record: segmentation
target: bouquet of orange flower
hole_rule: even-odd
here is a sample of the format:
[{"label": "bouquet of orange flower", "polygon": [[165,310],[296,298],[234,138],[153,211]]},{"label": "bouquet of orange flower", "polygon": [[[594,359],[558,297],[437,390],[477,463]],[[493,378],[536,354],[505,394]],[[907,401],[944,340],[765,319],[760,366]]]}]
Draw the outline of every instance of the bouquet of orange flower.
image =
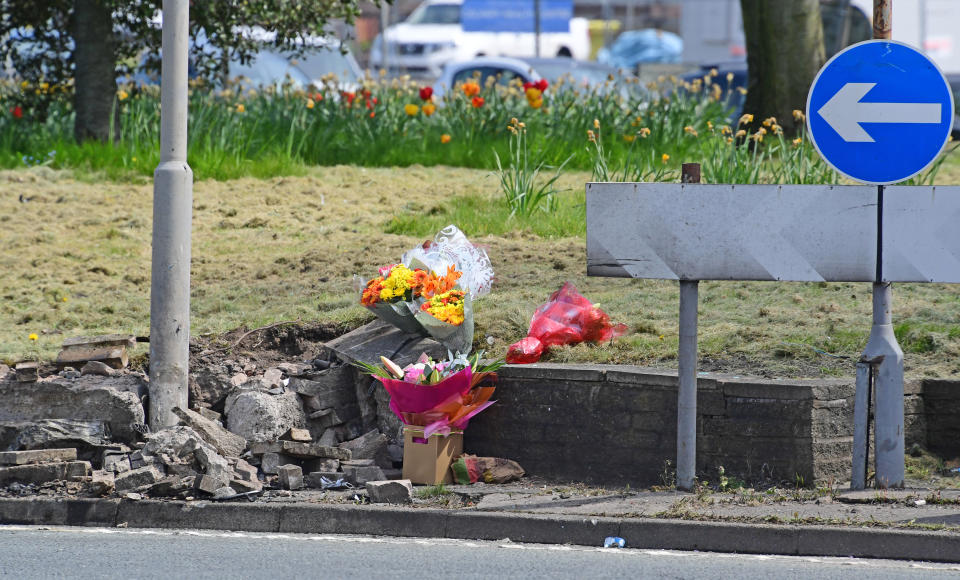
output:
[{"label": "bouquet of orange flower", "polygon": [[423,291],[431,282],[432,274],[418,268],[413,270],[402,264],[394,264],[379,269],[378,276],[369,280],[362,293],[361,304],[375,313],[378,317],[404,331],[413,334],[426,334],[425,330],[416,319],[409,305],[416,299],[421,297]]},{"label": "bouquet of orange flower", "polygon": [[458,289],[452,289],[448,291],[431,295],[423,301],[415,315],[417,320],[435,340],[442,343],[449,349],[456,352],[469,353],[472,347],[474,325],[472,303],[469,293]]},{"label": "bouquet of orange flower", "polygon": [[378,277],[371,279],[362,293],[361,302],[384,320],[405,331],[415,334],[427,334],[453,351],[467,353],[471,351],[474,329],[472,299],[489,292],[494,272],[485,251],[473,247],[458,228],[449,225],[434,238],[405,253],[401,262],[381,269]]}]

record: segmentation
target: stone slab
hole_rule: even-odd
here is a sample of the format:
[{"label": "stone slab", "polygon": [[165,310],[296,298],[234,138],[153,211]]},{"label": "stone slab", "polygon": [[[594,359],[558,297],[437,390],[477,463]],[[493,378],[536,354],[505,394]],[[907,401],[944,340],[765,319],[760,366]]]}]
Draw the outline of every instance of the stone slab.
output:
[{"label": "stone slab", "polygon": [[324,446],[314,443],[308,443],[292,441],[275,441],[273,442],[251,443],[250,450],[253,455],[261,455],[267,453],[282,453],[293,457],[310,458],[326,458],[343,460],[347,460],[351,459],[351,453],[349,450],[332,447]]},{"label": "stone slab", "polygon": [[222,455],[229,457],[239,457],[246,447],[246,439],[227,430],[217,423],[191,410],[175,407],[172,412],[177,415],[181,424],[192,428],[205,441],[211,445]]},{"label": "stone slab", "polygon": [[72,461],[77,459],[77,448],[66,448],[64,449],[46,449],[0,452],[0,465],[21,465],[37,463],[42,463]]},{"label": "stone slab", "polygon": [[84,461],[35,464],[0,467],[0,486],[13,482],[40,484],[51,481],[68,480],[74,477],[83,477],[91,474],[91,463]]},{"label": "stone slab", "polygon": [[379,356],[386,356],[399,365],[404,366],[415,362],[424,351],[436,360],[446,357],[446,348],[430,338],[408,334],[381,320],[378,319],[326,343],[326,347],[336,353],[338,357],[349,362],[363,361],[372,364],[379,363]]}]

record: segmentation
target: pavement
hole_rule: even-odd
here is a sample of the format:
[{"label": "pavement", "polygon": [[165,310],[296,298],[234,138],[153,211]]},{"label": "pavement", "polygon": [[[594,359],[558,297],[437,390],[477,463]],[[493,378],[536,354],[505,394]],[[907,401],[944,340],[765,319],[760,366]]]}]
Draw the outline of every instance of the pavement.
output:
[{"label": "pavement", "polygon": [[22,497],[0,497],[0,524],[197,529],[282,533],[347,534],[494,540],[537,543],[601,546],[607,537],[623,537],[627,548],[664,549],[787,555],[842,556],[960,563],[960,490],[926,489],[847,491],[840,488],[747,490],[726,493],[710,490],[692,493],[669,490],[615,490],[526,479],[516,484],[449,485],[442,489],[417,486],[413,503],[400,505],[370,504],[362,490],[332,491],[304,490],[299,491],[269,490],[254,498],[237,498],[230,501],[142,499],[134,493],[122,498],[79,498],[60,492]]}]

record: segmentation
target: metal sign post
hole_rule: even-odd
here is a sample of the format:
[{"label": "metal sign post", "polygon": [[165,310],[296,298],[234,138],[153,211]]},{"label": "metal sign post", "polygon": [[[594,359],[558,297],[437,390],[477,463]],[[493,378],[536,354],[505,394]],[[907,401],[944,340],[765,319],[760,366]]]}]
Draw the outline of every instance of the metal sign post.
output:
[{"label": "metal sign post", "polygon": [[[678,388],[677,459],[677,477],[676,484],[678,489],[692,490],[696,476],[697,368],[697,342],[698,294],[699,284],[698,280],[681,280],[679,282],[680,291],[679,302]],[[686,183],[700,183],[700,165],[695,163],[682,164],[681,182]]]},{"label": "metal sign post", "polygon": [[188,0],[163,0],[161,111],[161,154],[154,178],[149,377],[150,412],[149,425],[152,430],[177,424],[178,419],[172,412],[174,407],[187,408],[190,323],[190,282],[192,191],[192,172],[186,161],[187,137]]},{"label": "metal sign post", "polygon": [[857,402],[851,487],[859,490],[866,486],[869,439],[869,408],[872,390],[876,399],[875,428],[876,485],[880,487],[902,487],[904,483],[903,355],[893,331],[891,319],[892,290],[885,264],[883,237],[886,231],[884,203],[885,186],[917,175],[935,161],[949,137],[952,126],[954,105],[952,90],[939,68],[919,50],[891,40],[891,1],[874,0],[874,39],[851,46],[834,56],[819,72],[810,90],[807,105],[807,119],[810,139],[824,160],[840,173],[854,180],[877,185],[876,207],[877,211],[876,277],[873,281],[873,322],[870,336],[857,368]]}]

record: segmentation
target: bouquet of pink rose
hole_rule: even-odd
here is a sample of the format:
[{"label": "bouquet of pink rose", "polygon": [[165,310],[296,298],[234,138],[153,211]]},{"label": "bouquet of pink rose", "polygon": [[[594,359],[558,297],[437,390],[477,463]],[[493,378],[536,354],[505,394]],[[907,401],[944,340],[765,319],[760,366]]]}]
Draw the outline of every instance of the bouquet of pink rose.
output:
[{"label": "bouquet of pink rose", "polygon": [[433,433],[448,434],[453,429],[464,430],[470,418],[493,404],[490,398],[495,390],[496,376],[495,371],[505,363],[499,360],[488,364],[480,364],[481,351],[469,357],[463,355],[449,356],[448,360],[437,362],[424,354],[414,363],[402,368],[385,357],[381,357],[382,366],[359,362],[359,366],[380,381],[391,397],[390,408],[404,424],[424,427],[424,436],[428,437]]}]

